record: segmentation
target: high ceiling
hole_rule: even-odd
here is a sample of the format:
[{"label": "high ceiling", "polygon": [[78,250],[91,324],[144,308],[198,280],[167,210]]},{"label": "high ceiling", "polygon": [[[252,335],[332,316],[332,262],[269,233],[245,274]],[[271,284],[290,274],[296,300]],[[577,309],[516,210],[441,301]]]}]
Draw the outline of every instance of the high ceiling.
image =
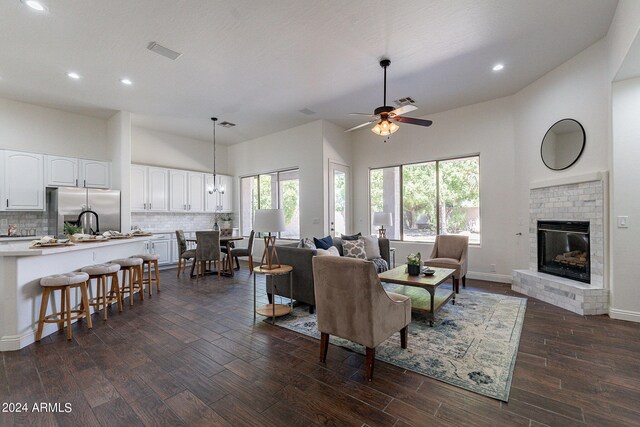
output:
[{"label": "high ceiling", "polygon": [[[382,104],[382,71],[378,64],[380,57],[391,58],[387,88],[390,100],[411,96],[420,109],[410,115],[421,116],[514,93],[606,35],[618,0],[404,0],[399,2],[342,0],[40,0],[49,10],[38,14],[18,0],[3,0],[0,4],[0,96],[106,118],[118,110],[130,110],[137,125],[206,140],[210,139],[212,114],[238,125],[218,132],[219,142],[232,144],[323,118],[347,129],[363,120],[346,114],[350,112],[368,112]],[[148,44],[153,41],[183,54],[175,62],[147,50]],[[501,61],[506,67],[500,72],[491,72],[491,67]],[[65,76],[71,70],[82,76],[76,81]],[[124,76],[134,81],[130,87],[119,83]],[[302,114],[301,109],[311,109],[315,114]]]}]

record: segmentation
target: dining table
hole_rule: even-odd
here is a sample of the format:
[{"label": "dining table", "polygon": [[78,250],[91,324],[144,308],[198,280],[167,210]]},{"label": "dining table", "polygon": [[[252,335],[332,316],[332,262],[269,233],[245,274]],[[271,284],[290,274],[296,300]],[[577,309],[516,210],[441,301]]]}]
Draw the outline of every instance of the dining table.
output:
[{"label": "dining table", "polygon": [[[233,262],[233,258],[234,257],[230,256],[232,247],[232,242],[236,241],[240,241],[244,239],[244,237],[236,235],[220,235],[220,245],[223,246],[224,245],[227,249],[227,256],[224,264],[224,268],[221,272],[221,275],[232,277],[234,276]],[[195,277],[194,273],[196,262],[192,262],[190,273],[190,277]],[[184,240],[188,243],[191,243],[197,245],[197,238],[188,238]],[[217,274],[217,271],[208,270],[205,274]]]}]

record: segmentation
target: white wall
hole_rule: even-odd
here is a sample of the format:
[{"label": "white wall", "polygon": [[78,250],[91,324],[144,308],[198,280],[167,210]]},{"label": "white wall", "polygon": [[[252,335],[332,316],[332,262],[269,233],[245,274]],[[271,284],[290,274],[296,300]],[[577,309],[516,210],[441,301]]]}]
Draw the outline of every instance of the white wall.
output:
[{"label": "white wall", "polygon": [[107,148],[107,120],[71,113],[56,109],[0,98],[0,148],[40,153],[101,160],[111,160]]},{"label": "white wall", "polygon": [[[514,177],[516,182],[516,196],[518,232],[522,232],[522,242],[515,247],[516,255],[514,268],[527,268],[529,261],[529,188],[531,183],[563,177],[569,177],[609,169],[609,87],[607,59],[608,55],[606,40],[601,40],[514,95],[515,117],[515,137],[514,141],[517,172]],[[540,158],[540,148],[542,140],[549,127],[559,120],[566,118],[574,118],[583,125],[586,135],[586,145],[581,158],[571,167],[562,171],[554,171],[547,168]]]},{"label": "white wall", "polygon": [[[140,127],[132,126],[131,130],[132,148],[132,163],[180,169],[208,172],[212,172],[213,164],[213,142],[195,139]],[[228,156],[228,147],[217,142],[216,147],[216,172],[224,174],[229,173]]]},{"label": "white wall", "polygon": [[[319,236],[324,233],[324,218],[323,141],[322,137],[323,127],[322,121],[317,121],[235,145],[229,146],[230,173],[238,177],[293,168],[300,168],[300,219],[301,237]],[[235,207],[238,212],[240,208],[239,199],[239,191],[236,191]],[[259,255],[263,249],[257,243],[253,255]],[[235,182],[235,187],[239,188],[239,182]]]},{"label": "white wall", "polygon": [[640,175],[637,163],[640,158],[640,126],[638,122],[638,112],[640,112],[640,78],[613,83],[612,105],[613,119],[613,177],[612,218],[619,216],[629,216],[629,228],[620,228],[614,223],[612,229],[612,248],[611,313],[612,317],[630,320],[640,321],[640,286],[638,286],[637,259],[637,250],[640,240],[640,198],[637,192]]},{"label": "white wall", "polygon": [[[509,202],[514,198],[514,173],[513,103],[511,98],[502,98],[428,116],[435,123],[430,127],[426,128],[404,124],[387,143],[367,129],[355,132],[353,146],[354,232],[369,233],[368,173],[370,168],[480,154],[481,246],[471,246],[469,250],[469,263],[470,277],[509,281],[513,267],[512,252],[517,240],[515,236],[515,205]],[[419,251],[427,257],[433,245],[424,243],[393,242],[391,246],[396,247],[396,263],[402,263],[408,253]],[[495,274],[491,272],[491,264],[497,265]]]}]

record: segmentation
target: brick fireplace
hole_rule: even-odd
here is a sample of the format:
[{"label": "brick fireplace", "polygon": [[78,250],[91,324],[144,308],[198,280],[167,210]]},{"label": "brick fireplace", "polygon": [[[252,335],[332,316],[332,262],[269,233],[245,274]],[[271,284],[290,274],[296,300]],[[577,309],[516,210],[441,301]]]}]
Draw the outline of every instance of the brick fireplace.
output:
[{"label": "brick fireplace", "polygon": [[608,313],[608,292],[605,279],[605,245],[607,193],[607,172],[601,172],[592,174],[532,184],[530,189],[529,212],[529,222],[530,260],[528,270],[513,270],[512,289],[516,291],[580,314],[601,314]]}]

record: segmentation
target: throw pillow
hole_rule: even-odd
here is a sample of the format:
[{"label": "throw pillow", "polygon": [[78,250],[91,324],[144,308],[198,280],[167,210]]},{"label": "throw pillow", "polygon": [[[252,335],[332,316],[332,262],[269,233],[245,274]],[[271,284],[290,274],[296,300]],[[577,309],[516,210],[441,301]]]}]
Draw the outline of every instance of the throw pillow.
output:
[{"label": "throw pillow", "polygon": [[359,233],[352,235],[347,235],[341,234],[341,239],[344,240],[357,240],[361,237],[361,233],[359,231]]},{"label": "throw pillow", "polygon": [[327,249],[332,246],[333,246],[333,241],[332,237],[329,235],[321,239],[313,238],[316,248],[321,249]]},{"label": "throw pillow", "polygon": [[377,237],[363,236],[358,239],[364,241],[364,246],[367,260],[370,260],[376,258],[381,258],[381,256],[378,239]]},{"label": "throw pillow", "polygon": [[348,240],[343,242],[343,253],[345,257],[348,257],[362,259],[367,259],[365,249],[365,245],[363,240],[356,240],[352,241]]},{"label": "throw pillow", "polygon": [[333,246],[328,249],[316,249],[317,255],[318,256],[337,256],[339,257],[340,255],[337,248]]},{"label": "throw pillow", "polygon": [[302,238],[298,243],[298,248],[303,248],[316,249],[316,246],[312,240],[308,238]]}]

